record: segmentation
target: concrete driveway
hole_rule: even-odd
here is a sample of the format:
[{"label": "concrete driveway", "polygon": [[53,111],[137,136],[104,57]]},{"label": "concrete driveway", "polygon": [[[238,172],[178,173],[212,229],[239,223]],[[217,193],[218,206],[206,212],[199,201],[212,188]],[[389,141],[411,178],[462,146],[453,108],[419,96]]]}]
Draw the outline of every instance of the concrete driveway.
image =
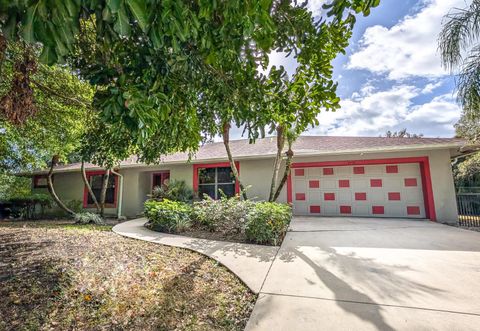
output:
[{"label": "concrete driveway", "polygon": [[290,230],[271,267],[261,289],[258,301],[246,329],[251,330],[478,330],[480,326],[480,233],[460,229],[427,221],[390,219],[297,217],[293,220]]}]

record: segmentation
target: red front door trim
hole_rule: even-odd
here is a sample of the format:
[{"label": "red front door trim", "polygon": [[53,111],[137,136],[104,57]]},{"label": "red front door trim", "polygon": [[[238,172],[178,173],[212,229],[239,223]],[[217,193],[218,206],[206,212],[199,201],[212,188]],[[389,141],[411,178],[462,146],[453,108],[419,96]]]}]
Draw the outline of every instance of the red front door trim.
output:
[{"label": "red front door trim", "polygon": [[[115,175],[110,172],[110,176],[114,176],[115,178],[114,199],[114,203],[112,204],[105,204],[106,209],[107,208],[116,208],[117,206],[118,184],[118,176]],[[88,205],[88,197],[89,193],[87,188],[85,184],[84,186],[83,203],[83,208],[90,208],[95,206],[93,205]],[[104,170],[96,170],[92,171],[86,171],[86,176],[88,181],[89,181],[91,176],[96,175],[103,175],[107,172]]]},{"label": "red front door trim", "polygon": [[[198,169],[201,168],[209,168],[226,167],[230,167],[230,163],[228,162],[222,162],[220,163],[195,164],[193,166],[193,189],[195,193],[198,193],[199,180],[198,175]],[[238,194],[240,193],[240,188],[239,183],[236,179],[235,186],[235,193]],[[235,165],[237,169],[239,176],[240,174],[240,166],[238,161],[235,161]]]},{"label": "red front door trim", "polygon": [[[292,169],[302,168],[321,167],[350,166],[377,165],[399,164],[412,163],[418,163],[420,168],[422,183],[422,187],[424,198],[426,217],[432,221],[436,221],[436,216],[432,183],[430,169],[429,159],[426,155],[422,157],[414,157],[394,158],[378,159],[356,160],[329,161],[319,162],[298,162],[291,165]],[[291,178],[289,175],[287,182],[287,199],[288,203],[292,203],[292,190],[293,190]]]}]

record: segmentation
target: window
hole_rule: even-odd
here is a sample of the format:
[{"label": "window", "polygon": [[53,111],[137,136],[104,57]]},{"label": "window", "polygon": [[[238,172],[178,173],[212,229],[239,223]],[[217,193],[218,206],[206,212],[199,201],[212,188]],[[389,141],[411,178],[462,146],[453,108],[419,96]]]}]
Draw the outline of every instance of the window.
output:
[{"label": "window", "polygon": [[161,171],[163,172],[154,173],[152,179],[152,189],[158,186],[160,187],[168,184],[168,183],[170,176],[170,172],[168,171]]},{"label": "window", "polygon": [[209,195],[212,199],[218,199],[221,197],[220,190],[228,197],[234,196],[236,192],[236,181],[230,166],[226,167],[197,167],[198,175],[198,191],[200,198],[205,194]]},{"label": "window", "polygon": [[[103,180],[104,173],[106,172],[102,171],[100,172],[95,172],[87,173],[87,178],[89,182],[93,192],[98,202],[100,203],[100,199]],[[105,205],[108,207],[115,207],[116,203],[116,196],[117,180],[116,175],[110,174],[107,187],[105,199]],[[89,207],[94,205],[93,199],[85,186],[84,201],[84,207]]]},{"label": "window", "polygon": [[[47,180],[47,176],[45,175],[35,175],[33,178],[33,188],[46,188],[48,187]],[[52,179],[53,181],[53,178]]]}]

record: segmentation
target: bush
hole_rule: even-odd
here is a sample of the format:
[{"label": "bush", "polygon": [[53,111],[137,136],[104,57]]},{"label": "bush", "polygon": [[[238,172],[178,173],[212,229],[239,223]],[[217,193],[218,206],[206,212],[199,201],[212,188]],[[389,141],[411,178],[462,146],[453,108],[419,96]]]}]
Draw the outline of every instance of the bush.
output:
[{"label": "bush", "polygon": [[102,219],[100,215],[90,212],[83,212],[79,213],[76,213],[74,217],[76,223],[79,224],[97,224],[101,225],[104,224],[104,220]]},{"label": "bush", "polygon": [[255,243],[276,245],[280,244],[285,235],[292,216],[291,207],[285,204],[266,202],[260,202],[255,204],[248,214],[247,219],[245,233],[248,240]]},{"label": "bush", "polygon": [[50,195],[41,193],[29,193],[27,194],[19,194],[11,197],[5,201],[11,204],[10,209],[12,217],[17,218],[30,219],[34,219],[36,215],[37,209],[36,207],[39,206],[40,210],[41,216],[43,216],[45,208],[50,208],[52,205],[52,200]]},{"label": "bush", "polygon": [[191,218],[190,218],[192,210],[191,206],[185,203],[178,201],[173,201],[166,199],[161,200],[163,201],[149,200],[145,202],[145,214],[149,222],[149,226],[153,229],[159,231],[173,233],[183,232],[191,226]]},{"label": "bush", "polygon": [[193,190],[189,187],[187,185],[184,180],[171,180],[169,183],[163,186],[158,186],[154,187],[151,197],[154,199],[159,200],[167,199],[173,201],[178,201],[187,203],[193,201]]},{"label": "bush", "polygon": [[253,207],[254,202],[248,200],[246,201],[241,200],[238,196],[228,198],[224,196],[219,200],[215,200],[207,196],[206,195],[205,199],[194,203],[193,210],[193,218],[200,226],[204,227],[210,231],[221,232],[226,234],[243,233],[245,229],[246,218],[248,211]]}]

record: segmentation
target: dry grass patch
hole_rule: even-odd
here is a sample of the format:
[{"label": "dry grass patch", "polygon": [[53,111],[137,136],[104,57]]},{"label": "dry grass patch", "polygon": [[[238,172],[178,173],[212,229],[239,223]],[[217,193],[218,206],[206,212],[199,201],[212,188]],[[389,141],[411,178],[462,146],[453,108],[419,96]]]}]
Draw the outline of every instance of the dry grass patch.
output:
[{"label": "dry grass patch", "polygon": [[253,307],[255,296],[231,273],[211,259],[189,251],[123,238],[109,231],[101,231],[109,228],[91,226],[76,227],[69,224],[25,225],[21,226],[0,222],[0,314],[0,329],[13,330],[69,330],[73,329],[106,330],[239,330],[243,329]]}]

